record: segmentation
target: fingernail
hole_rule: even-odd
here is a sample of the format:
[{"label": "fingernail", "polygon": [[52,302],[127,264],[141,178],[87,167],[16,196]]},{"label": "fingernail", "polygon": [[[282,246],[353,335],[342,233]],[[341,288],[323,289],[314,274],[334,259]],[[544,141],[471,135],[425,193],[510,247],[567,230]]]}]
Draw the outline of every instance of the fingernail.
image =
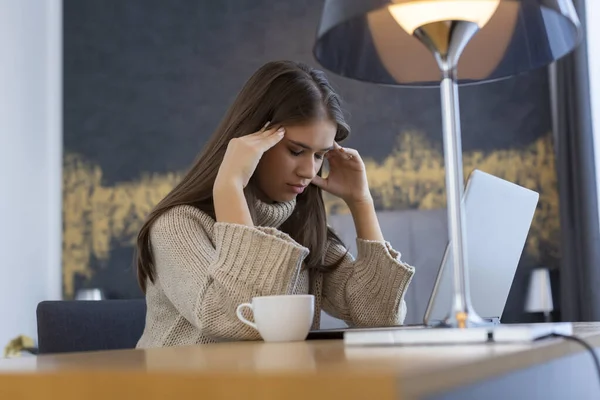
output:
[{"label": "fingernail", "polygon": [[285,132],[285,128],[284,127],[280,127],[276,132],[280,134],[283,134]]}]

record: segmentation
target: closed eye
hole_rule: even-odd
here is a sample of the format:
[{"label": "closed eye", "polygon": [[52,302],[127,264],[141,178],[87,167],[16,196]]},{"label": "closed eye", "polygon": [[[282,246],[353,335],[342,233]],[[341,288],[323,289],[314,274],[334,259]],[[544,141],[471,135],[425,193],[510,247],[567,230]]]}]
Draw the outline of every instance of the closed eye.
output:
[{"label": "closed eye", "polygon": [[[291,150],[289,150],[292,155],[298,157],[296,156],[300,156],[304,151],[297,151],[297,152],[290,149]],[[319,160],[321,160],[324,158],[324,154],[315,154],[315,158]]]}]

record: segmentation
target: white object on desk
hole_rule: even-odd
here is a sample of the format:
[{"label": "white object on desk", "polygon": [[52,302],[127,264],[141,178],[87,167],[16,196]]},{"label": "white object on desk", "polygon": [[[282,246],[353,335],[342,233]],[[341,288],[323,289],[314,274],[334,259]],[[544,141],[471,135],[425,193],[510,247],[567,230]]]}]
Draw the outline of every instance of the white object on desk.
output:
[{"label": "white object on desk", "polygon": [[488,330],[483,327],[478,327],[465,329],[451,328],[421,328],[409,329],[401,327],[397,329],[388,329],[365,331],[346,331],[344,334],[344,344],[350,346],[373,345],[400,345],[439,344],[457,344],[484,343],[488,341]]},{"label": "white object on desk", "polygon": [[[307,336],[313,321],[315,299],[313,295],[273,295],[271,296],[258,296],[252,298],[252,303],[243,303],[239,305],[236,310],[236,315],[241,322],[257,330],[264,341],[269,342],[274,342],[297,341],[304,340]],[[254,322],[247,319],[243,314],[245,307],[252,311]]]},{"label": "white object on desk", "polygon": [[418,345],[478,344],[490,342],[503,343],[517,343],[530,342],[553,334],[572,335],[572,324],[569,322],[559,323],[510,324],[481,327],[472,327],[464,329],[456,328],[421,328],[409,329],[400,327],[396,329],[353,331],[345,331],[344,336],[344,344],[348,346],[370,346],[393,345],[403,346]]}]

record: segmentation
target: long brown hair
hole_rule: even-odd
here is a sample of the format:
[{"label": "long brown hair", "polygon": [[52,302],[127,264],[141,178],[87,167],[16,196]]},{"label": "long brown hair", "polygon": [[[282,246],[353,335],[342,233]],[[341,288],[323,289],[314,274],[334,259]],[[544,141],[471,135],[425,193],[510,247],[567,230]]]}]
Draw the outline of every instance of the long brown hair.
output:
[{"label": "long brown hair", "polygon": [[[148,278],[154,284],[156,273],[150,240],[150,231],[153,223],[170,208],[180,205],[190,205],[215,218],[213,199],[213,186],[230,139],[247,135],[260,130],[268,120],[271,125],[289,125],[306,123],[326,117],[337,124],[336,141],[343,141],[349,134],[349,126],[345,121],[338,96],[329,83],[324,73],[305,64],[288,61],[276,61],[267,63],[255,72],[246,83],[229,109],[218,127],[189,171],[182,180],[149,214],[138,235],[137,242],[137,274],[140,287],[145,293]],[[327,270],[338,265],[340,260],[329,266],[323,264],[328,239],[340,244],[342,240],[327,226],[325,209],[321,189],[310,184],[303,193],[298,196],[295,210],[279,229],[288,234],[296,241],[311,250],[305,264],[312,269]],[[245,191],[248,206],[254,221],[256,221],[254,185],[252,178]]]}]

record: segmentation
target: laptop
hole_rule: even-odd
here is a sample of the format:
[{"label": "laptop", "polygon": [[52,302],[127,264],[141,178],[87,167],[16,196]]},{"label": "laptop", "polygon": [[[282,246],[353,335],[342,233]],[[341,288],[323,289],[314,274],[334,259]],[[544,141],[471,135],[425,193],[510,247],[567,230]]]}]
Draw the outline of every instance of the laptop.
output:
[{"label": "laptop", "polygon": [[[476,169],[469,175],[463,198],[465,214],[471,300],[475,311],[490,324],[499,324],[503,312],[539,199],[539,193]],[[307,339],[343,338],[345,332],[376,331],[420,328],[436,326],[446,318],[451,308],[453,288],[453,265],[450,246],[447,244],[427,306],[422,324],[383,327],[320,329],[310,331]],[[416,274],[420,271],[416,265]]]}]

